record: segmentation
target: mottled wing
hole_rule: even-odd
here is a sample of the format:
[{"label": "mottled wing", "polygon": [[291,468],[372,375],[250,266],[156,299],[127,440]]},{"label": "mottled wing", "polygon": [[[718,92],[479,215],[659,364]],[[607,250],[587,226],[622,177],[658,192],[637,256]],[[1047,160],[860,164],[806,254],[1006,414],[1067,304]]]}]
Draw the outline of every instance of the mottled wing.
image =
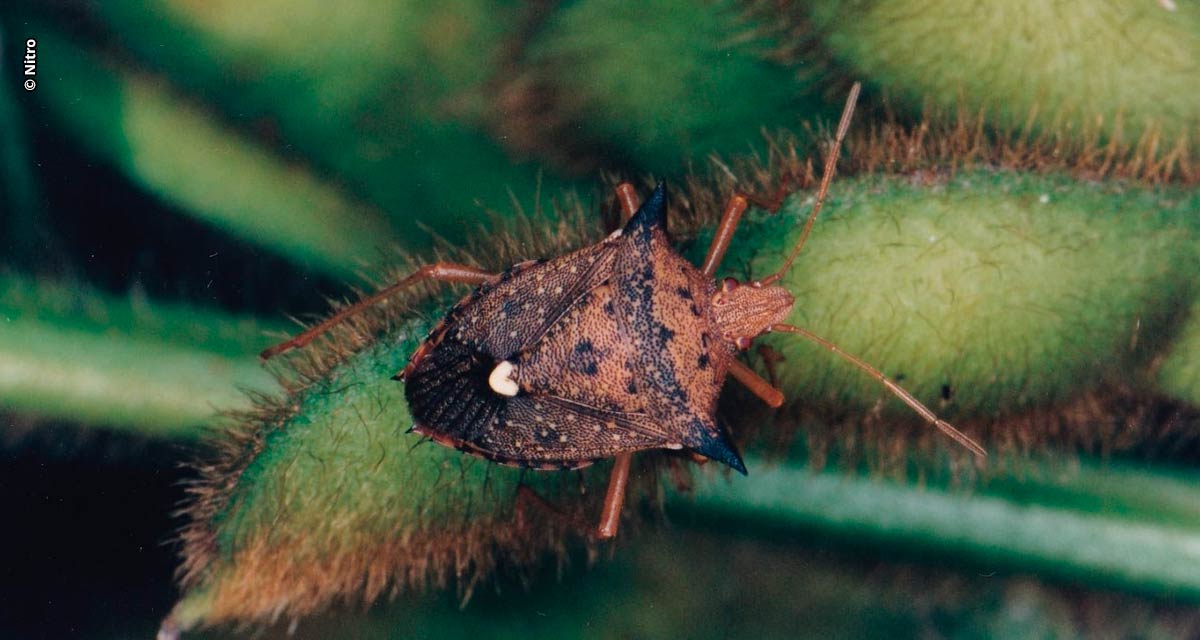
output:
[{"label": "mottled wing", "polygon": [[605,241],[552,260],[522,263],[503,273],[496,282],[484,284],[455,307],[439,327],[435,328],[429,339],[434,341],[440,333],[503,361],[538,340],[548,327],[571,308],[586,292],[601,284],[609,277],[617,249],[616,243]]},{"label": "mottled wing", "polygon": [[[440,442],[505,463],[559,468],[582,466],[596,459],[613,455],[615,441],[624,449],[661,446],[661,440],[645,436],[649,421],[614,402],[579,394],[552,395],[544,387],[535,393],[522,389],[515,397],[498,393],[489,382],[499,362],[512,361],[516,366],[513,378],[520,379],[530,353],[554,379],[557,367],[543,357],[572,336],[562,328],[576,326],[583,307],[603,315],[596,291],[610,274],[618,243],[607,241],[551,261],[518,265],[460,302],[417,350],[405,371],[406,393],[417,431]],[[570,371],[559,371],[563,380],[578,389],[585,385],[571,383]],[[584,362],[586,354],[564,361],[562,367]],[[589,368],[581,363],[580,374]]]}]

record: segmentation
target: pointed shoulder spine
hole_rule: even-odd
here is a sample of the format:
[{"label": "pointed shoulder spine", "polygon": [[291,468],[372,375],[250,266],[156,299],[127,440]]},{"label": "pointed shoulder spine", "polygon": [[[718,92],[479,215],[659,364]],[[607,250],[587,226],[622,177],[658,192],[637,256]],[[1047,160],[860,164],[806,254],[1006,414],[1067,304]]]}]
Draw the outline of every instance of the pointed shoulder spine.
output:
[{"label": "pointed shoulder spine", "polygon": [[623,234],[630,234],[638,231],[645,232],[657,228],[666,229],[667,215],[666,203],[665,182],[660,180],[650,197],[646,200],[626,224]]}]

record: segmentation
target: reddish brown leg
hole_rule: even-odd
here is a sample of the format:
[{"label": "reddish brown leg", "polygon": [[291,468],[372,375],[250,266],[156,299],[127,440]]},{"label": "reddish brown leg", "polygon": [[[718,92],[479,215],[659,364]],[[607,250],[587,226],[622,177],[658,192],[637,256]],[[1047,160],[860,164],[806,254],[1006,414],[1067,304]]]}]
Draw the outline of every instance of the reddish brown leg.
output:
[{"label": "reddish brown leg", "polygon": [[319,324],[284,342],[262,351],[260,357],[265,360],[292,349],[302,347],[349,318],[386,299],[401,290],[426,280],[480,285],[493,275],[471,266],[451,263],[435,263],[422,267],[412,274],[368,297],[340,311]]},{"label": "reddish brown leg", "polygon": [[736,379],[744,385],[755,395],[765,402],[770,408],[778,408],[784,403],[784,397],[782,393],[744,364],[737,360],[732,360],[730,366],[729,373]]},{"label": "reddish brown leg", "polygon": [[727,204],[720,221],[701,268],[702,273],[708,278],[713,278],[730,244],[737,226],[748,205],[748,199],[741,194],[735,194]]},{"label": "reddish brown leg", "polygon": [[624,225],[636,212],[640,205],[638,196],[634,187],[630,182],[622,182],[616,186],[615,190],[621,209],[621,224]]},{"label": "reddish brown leg", "polygon": [[756,346],[756,351],[762,359],[768,374],[768,379],[772,387],[778,388],[778,378],[776,365],[781,362],[785,361],[785,358],[770,346],[765,344],[760,344]]},{"label": "reddish brown leg", "polygon": [[616,456],[602,511],[601,520],[596,532],[597,537],[603,540],[615,537],[619,525],[629,477],[632,458],[632,452],[626,452]]},{"label": "reddish brown leg", "polygon": [[702,265],[701,270],[706,277],[713,278],[730,244],[742,216],[750,203],[773,213],[779,209],[787,192],[787,182],[786,177],[780,184],[773,197],[769,200],[739,192],[734,194],[726,205],[715,234]]},{"label": "reddish brown leg", "polygon": [[929,409],[903,388],[889,379],[881,372],[859,358],[844,351],[831,342],[805,329],[785,324],[776,324],[771,327],[772,331],[784,332],[799,335],[827,349],[853,364],[884,385],[887,389],[934,426],[979,457],[986,457],[986,452],[980,445],[945,421],[940,419]]}]

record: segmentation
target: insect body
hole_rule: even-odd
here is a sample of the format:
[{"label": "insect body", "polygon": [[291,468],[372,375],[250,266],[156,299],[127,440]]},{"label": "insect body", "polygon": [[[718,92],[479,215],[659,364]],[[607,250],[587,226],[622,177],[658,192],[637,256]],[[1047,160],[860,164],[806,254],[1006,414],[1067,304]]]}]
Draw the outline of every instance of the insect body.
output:
[{"label": "insect body", "polygon": [[505,464],[544,469],[574,469],[611,456],[616,459],[597,536],[605,539],[616,534],[633,452],[651,449],[683,449],[746,473],[745,465],[716,417],[717,398],[730,374],[773,408],[782,405],[783,395],[735,357],[758,336],[771,331],[797,334],[814,341],[863,369],[943,432],[981,456],[983,450],[878,371],[809,331],[783,323],[795,301],[778,283],[799,252],[824,199],[859,89],[855,84],[842,117],[815,204],[796,246],[781,270],[761,280],[741,283],[729,278],[717,284],[715,274],[749,201],[736,195],[726,207],[703,264],[698,269],[673,250],[667,235],[666,198],[662,183],[641,207],[631,184],[616,187],[626,224],[602,242],[554,259],[523,262],[496,276],[465,265],[439,263],[427,266],[291,340],[266,351],[264,358],[307,343],[353,313],[427,278],[478,285],[431,332],[396,379],[404,380],[415,431],[440,443]]},{"label": "insect body", "polygon": [[[551,469],[571,469],[625,452],[657,448],[685,448],[745,472],[744,464],[715,419],[717,399],[737,348],[720,336],[740,331],[735,316],[717,314],[712,301],[718,290],[712,281],[671,249],[665,230],[665,195],[662,184],[621,230],[597,244],[552,260],[521,263],[473,291],[435,328],[401,375],[418,433],[499,462]],[[778,287],[757,334],[787,315],[793,299]]]}]

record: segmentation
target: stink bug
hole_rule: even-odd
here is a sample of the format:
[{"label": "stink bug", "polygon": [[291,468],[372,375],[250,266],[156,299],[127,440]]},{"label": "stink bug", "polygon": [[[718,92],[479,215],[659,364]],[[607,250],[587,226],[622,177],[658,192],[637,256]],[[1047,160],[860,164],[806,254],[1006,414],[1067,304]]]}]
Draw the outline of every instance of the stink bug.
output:
[{"label": "stink bug", "polygon": [[613,538],[619,522],[633,452],[651,449],[684,449],[703,459],[717,460],[744,474],[745,465],[716,417],[718,395],[730,374],[771,407],[781,406],[784,395],[734,356],[766,332],[788,332],[810,339],[861,368],[940,430],[982,457],[985,451],[873,367],[804,329],[785,324],[795,300],[778,282],[798,255],[823,204],[859,90],[857,83],[851,90],[822,177],[816,201],[798,241],[779,272],[744,284],[728,277],[719,284],[714,277],[749,200],[736,194],[726,206],[702,265],[698,270],[672,248],[666,232],[666,198],[662,182],[640,206],[634,188],[626,182],[616,188],[624,225],[601,242],[554,259],[522,262],[497,275],[459,264],[433,263],[288,341],[263,352],[263,358],[306,344],[349,316],[419,282],[429,279],[477,285],[430,333],[399,374],[415,424],[413,430],[442,444],[507,465],[553,470],[578,468],[606,458],[616,457],[596,537]]}]

